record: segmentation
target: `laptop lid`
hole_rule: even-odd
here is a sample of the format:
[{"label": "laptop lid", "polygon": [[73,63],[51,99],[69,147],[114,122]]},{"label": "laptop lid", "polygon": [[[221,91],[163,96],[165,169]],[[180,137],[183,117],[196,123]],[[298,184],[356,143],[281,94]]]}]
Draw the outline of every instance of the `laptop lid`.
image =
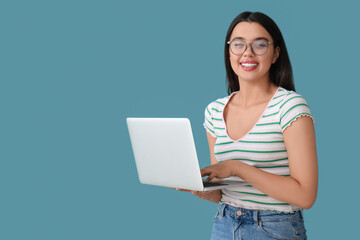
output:
[{"label": "laptop lid", "polygon": [[179,188],[194,190],[204,190],[203,185],[191,127],[189,119],[185,118],[126,118],[139,178],[141,183],[168,187]]}]

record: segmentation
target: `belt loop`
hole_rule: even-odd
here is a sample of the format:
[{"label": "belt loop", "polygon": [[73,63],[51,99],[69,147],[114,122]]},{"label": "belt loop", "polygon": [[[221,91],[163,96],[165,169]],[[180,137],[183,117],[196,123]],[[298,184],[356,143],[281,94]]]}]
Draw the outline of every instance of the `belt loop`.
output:
[{"label": "belt loop", "polygon": [[254,224],[256,227],[259,223],[259,215],[258,217],[259,210],[254,210],[253,220],[254,222]]},{"label": "belt loop", "polygon": [[219,207],[219,215],[222,217],[224,217],[225,213],[225,210],[226,204],[220,204]]},{"label": "belt loop", "polygon": [[303,215],[303,210],[301,209],[299,210],[300,216],[300,217],[303,221],[304,220]]}]

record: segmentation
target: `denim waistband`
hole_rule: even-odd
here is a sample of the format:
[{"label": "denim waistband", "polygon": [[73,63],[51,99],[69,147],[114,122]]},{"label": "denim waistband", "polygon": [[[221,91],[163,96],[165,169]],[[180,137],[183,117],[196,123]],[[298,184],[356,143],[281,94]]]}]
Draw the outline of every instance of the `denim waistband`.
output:
[{"label": "denim waistband", "polygon": [[256,223],[260,221],[283,221],[295,219],[299,218],[303,219],[302,210],[300,210],[290,213],[281,212],[269,210],[258,210],[248,209],[237,207],[232,206],[227,204],[219,204],[218,209],[218,214],[222,215],[222,216],[226,215],[234,219],[239,220],[252,221]]}]

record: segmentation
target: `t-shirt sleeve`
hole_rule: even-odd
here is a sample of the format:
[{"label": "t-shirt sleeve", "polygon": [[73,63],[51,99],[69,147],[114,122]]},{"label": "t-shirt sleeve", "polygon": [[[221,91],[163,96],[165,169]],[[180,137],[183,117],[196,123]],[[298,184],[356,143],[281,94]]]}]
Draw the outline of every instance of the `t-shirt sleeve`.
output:
[{"label": "t-shirt sleeve", "polygon": [[212,103],[211,103],[206,107],[205,112],[205,117],[203,125],[205,127],[206,131],[210,133],[213,137],[217,137],[216,136],[214,129],[212,118]]},{"label": "t-shirt sleeve", "polygon": [[290,126],[292,122],[293,122],[298,118],[302,116],[308,116],[312,118],[313,122],[314,122],[310,109],[304,97],[294,92],[295,93],[288,95],[284,100],[284,104],[283,102],[280,106],[280,120],[281,130],[283,133],[285,129]]}]

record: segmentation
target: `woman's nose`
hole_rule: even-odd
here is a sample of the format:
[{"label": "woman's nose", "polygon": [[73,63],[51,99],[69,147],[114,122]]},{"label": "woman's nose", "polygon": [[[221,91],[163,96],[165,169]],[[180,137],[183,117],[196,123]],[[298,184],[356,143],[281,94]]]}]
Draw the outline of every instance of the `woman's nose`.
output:
[{"label": "woman's nose", "polygon": [[248,44],[243,54],[245,56],[253,56],[254,54],[252,50],[251,45]]}]

